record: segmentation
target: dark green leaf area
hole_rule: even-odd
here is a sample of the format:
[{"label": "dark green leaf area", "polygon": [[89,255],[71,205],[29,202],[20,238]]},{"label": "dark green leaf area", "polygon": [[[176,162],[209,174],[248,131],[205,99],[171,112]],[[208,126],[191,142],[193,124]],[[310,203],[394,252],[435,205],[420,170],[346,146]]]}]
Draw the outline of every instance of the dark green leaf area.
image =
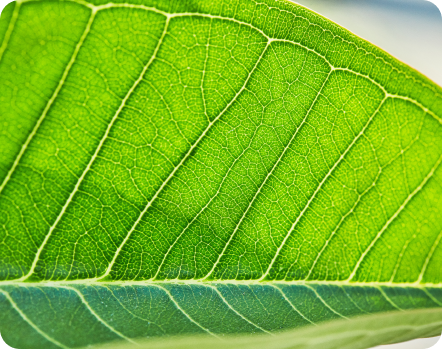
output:
[{"label": "dark green leaf area", "polygon": [[20,348],[68,348],[105,345],[154,344],[177,347],[195,337],[201,347],[218,347],[222,337],[235,346],[264,347],[275,334],[275,348],[360,348],[439,333],[441,322],[437,320],[442,304],[442,89],[416,71],[330,21],[293,3],[273,0],[193,0],[69,1],[26,0],[8,4],[0,18],[0,331],[10,345]]},{"label": "dark green leaf area", "polygon": [[[1,330],[5,340],[11,345],[18,348],[59,347],[78,347],[116,340],[136,341],[146,337],[198,334],[205,334],[218,337],[231,334],[275,333],[292,328],[321,323],[333,319],[344,319],[358,315],[365,315],[397,310],[433,308],[442,302],[442,292],[438,289],[421,289],[417,288],[334,286],[317,284],[305,285],[289,285],[281,283],[247,285],[223,283],[190,284],[170,283],[158,283],[149,285],[88,285],[61,284],[57,287],[48,287],[35,284],[25,287],[7,286],[0,293],[1,301],[0,316]],[[27,321],[19,320],[26,313]]]}]

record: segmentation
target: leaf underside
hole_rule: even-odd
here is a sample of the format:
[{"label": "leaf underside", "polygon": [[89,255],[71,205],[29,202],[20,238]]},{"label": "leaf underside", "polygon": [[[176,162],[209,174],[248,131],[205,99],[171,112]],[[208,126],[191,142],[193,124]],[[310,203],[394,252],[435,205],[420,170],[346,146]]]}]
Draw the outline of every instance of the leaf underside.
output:
[{"label": "leaf underside", "polygon": [[[373,345],[441,333],[442,277],[442,88],[377,48],[307,9],[281,0],[183,1],[147,0],[108,3],[93,1],[27,1],[10,3],[0,17],[0,309],[0,328],[3,338],[15,348],[73,348],[122,340],[129,344],[144,343],[142,338],[201,334],[218,338],[228,335],[272,334],[304,327],[277,337],[281,347],[365,348]],[[267,346],[269,338],[260,336],[236,339],[231,345]],[[219,345],[203,336],[201,347]],[[174,338],[170,345],[191,345]],[[347,321],[363,314],[367,319]],[[364,334],[360,326],[372,326]]]}]

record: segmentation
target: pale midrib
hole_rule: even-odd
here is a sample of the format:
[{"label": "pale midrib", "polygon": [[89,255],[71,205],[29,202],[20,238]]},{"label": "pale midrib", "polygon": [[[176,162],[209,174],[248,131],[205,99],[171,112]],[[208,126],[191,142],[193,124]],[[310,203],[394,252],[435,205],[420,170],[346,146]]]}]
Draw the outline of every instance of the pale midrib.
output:
[{"label": "pale midrib", "polygon": [[115,281],[91,279],[66,280],[56,281],[21,281],[17,279],[13,280],[6,280],[0,281],[0,287],[5,286],[32,287],[45,287],[76,286],[141,286],[170,285],[185,285],[189,286],[196,285],[202,286],[231,285],[237,285],[252,286],[257,285],[261,286],[270,285],[297,286],[328,286],[351,287],[359,288],[364,287],[376,288],[380,287],[410,289],[435,289],[442,288],[442,283],[426,283],[408,282],[396,283],[388,281],[361,282],[357,281],[339,280],[294,280],[290,281],[274,280],[233,280],[235,279],[211,280],[193,279],[185,280],[175,279],[153,280],[145,280],[137,281],[131,280]]}]

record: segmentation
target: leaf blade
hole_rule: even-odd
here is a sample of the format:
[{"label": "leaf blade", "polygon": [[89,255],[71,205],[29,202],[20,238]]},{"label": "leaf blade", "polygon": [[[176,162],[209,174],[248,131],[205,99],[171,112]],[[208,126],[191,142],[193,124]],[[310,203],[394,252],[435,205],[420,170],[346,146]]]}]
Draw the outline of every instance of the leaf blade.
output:
[{"label": "leaf blade", "polygon": [[[369,312],[440,307],[441,203],[441,89],[416,72],[330,22],[295,5],[270,1],[260,4],[243,0],[211,5],[204,2],[143,4],[120,3],[99,5],[80,2],[72,4],[92,13],[75,43],[51,97],[25,140],[13,163],[0,159],[9,172],[0,189],[2,234],[0,274],[4,308],[11,318],[19,317],[47,340],[48,327],[62,312],[50,319],[51,306],[41,306],[44,322],[29,319],[39,312],[28,305],[29,314],[17,306],[19,299],[25,307],[40,292],[50,294],[49,303],[63,300],[60,289],[77,297],[74,313],[80,310],[102,325],[83,342],[59,325],[48,331],[60,331],[52,345],[78,346],[124,338],[128,341],[147,333],[124,327],[140,318],[129,298],[116,300],[120,308],[115,314],[129,313],[134,318],[115,321],[96,311],[108,297],[105,289],[139,287],[149,293],[159,290],[144,311],[152,311],[154,303],[168,296],[170,314],[157,311],[166,327],[168,315],[178,313],[185,317],[165,332],[155,332],[155,336],[201,331],[218,336],[230,332],[272,332],[316,323],[317,319],[351,318]],[[65,9],[61,3],[40,2],[21,3],[21,12],[39,6]],[[11,35],[3,45],[5,57],[13,52],[22,38]],[[102,297],[82,294],[89,287],[99,289]],[[225,317],[209,315],[221,308]],[[321,309],[317,316],[306,304]]]}]

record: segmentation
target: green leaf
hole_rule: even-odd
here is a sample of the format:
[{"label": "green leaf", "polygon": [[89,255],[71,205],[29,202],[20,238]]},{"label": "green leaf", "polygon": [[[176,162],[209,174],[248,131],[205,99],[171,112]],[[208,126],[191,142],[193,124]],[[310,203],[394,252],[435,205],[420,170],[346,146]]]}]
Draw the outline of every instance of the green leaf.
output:
[{"label": "green leaf", "polygon": [[[275,347],[339,347],[364,348],[379,344],[441,333],[442,281],[442,89],[412,69],[337,25],[299,6],[284,1],[264,0],[181,1],[149,0],[110,3],[94,1],[26,1],[10,3],[1,14],[0,29],[0,330],[7,343],[18,348],[74,348],[124,340],[127,344],[144,343],[146,337],[155,337],[146,345],[185,346],[196,341],[202,346],[224,346],[207,338],[227,336],[232,346],[265,346],[275,339]],[[161,337],[203,335],[165,340]]]},{"label": "green leaf", "polygon": [[[299,330],[290,331],[274,336],[267,336],[257,335],[253,337],[247,336],[231,336],[223,338],[223,342],[212,337],[191,336],[157,340],[144,340],[139,343],[138,348],[160,349],[175,348],[185,349],[198,348],[217,348],[235,347],[243,349],[266,348],[290,348],[355,349],[372,347],[380,343],[394,343],[398,341],[404,341],[418,337],[424,337],[437,333],[442,325],[440,308],[429,310],[417,310],[387,314],[371,315],[353,319],[351,322],[345,321],[335,321]],[[96,347],[105,348],[121,349],[130,348],[130,344],[122,341]]]}]

